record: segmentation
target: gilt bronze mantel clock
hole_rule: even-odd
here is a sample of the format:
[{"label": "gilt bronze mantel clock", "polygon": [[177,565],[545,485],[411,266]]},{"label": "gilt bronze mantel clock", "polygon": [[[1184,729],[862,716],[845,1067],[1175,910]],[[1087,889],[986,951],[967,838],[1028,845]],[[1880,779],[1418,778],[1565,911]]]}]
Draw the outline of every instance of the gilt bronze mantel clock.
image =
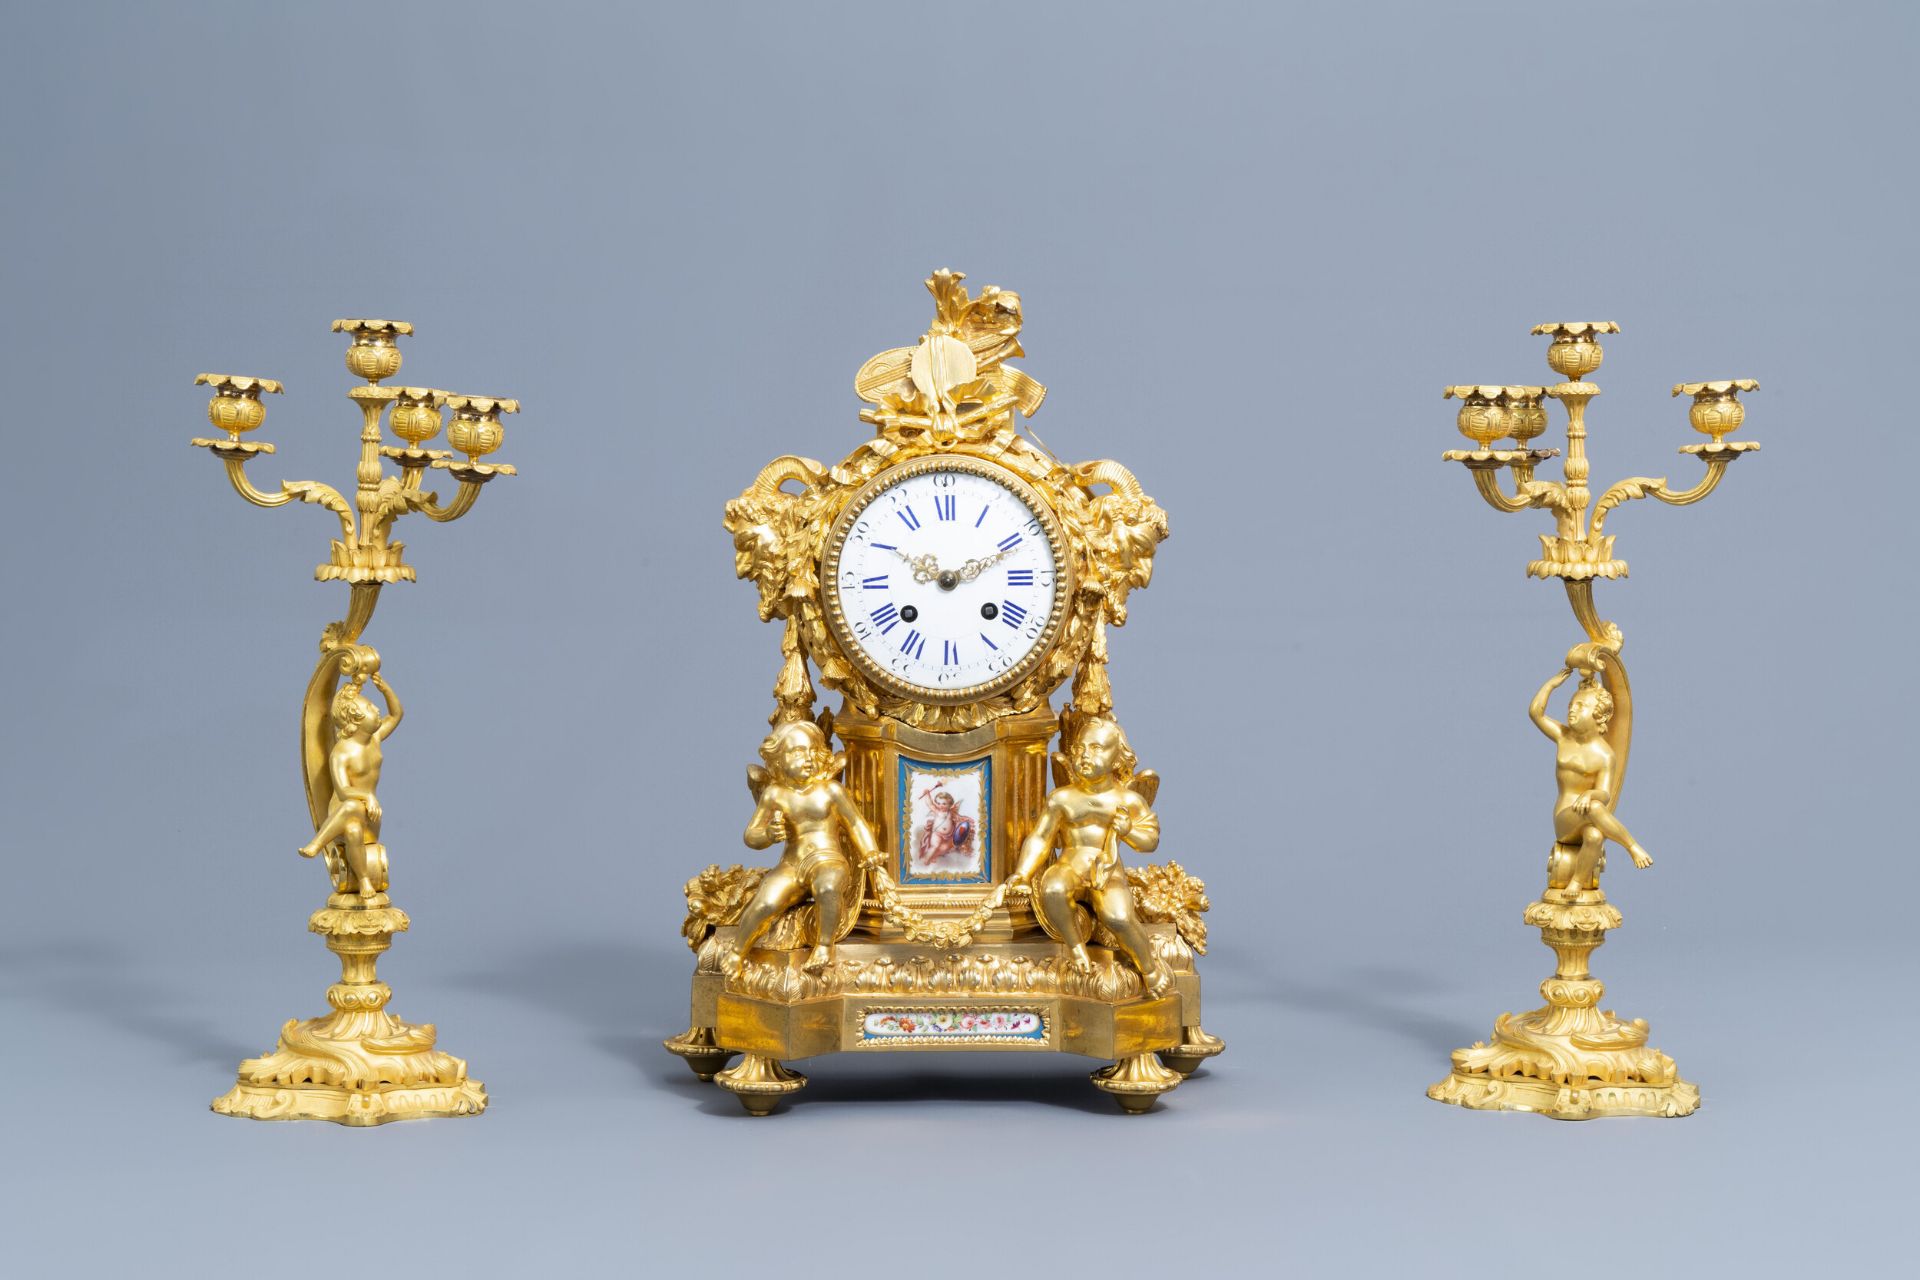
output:
[{"label": "gilt bronze mantel clock", "polygon": [[[1157,774],[1141,768],[1115,715],[1107,672],[1107,627],[1125,624],[1130,591],[1147,586],[1167,516],[1118,462],[1064,463],[1018,427],[1041,406],[1045,387],[1004,361],[1021,355],[1019,296],[990,286],[971,298],[959,273],[941,270],[928,280],[936,319],[917,345],[884,351],[860,368],[854,384],[876,433],[833,467],[797,455],[775,459],[725,511],[739,575],[758,587],[760,618],[783,626],[772,726],[748,772],[747,846],[781,851],[771,869],[713,865],[687,884],[686,940],[696,953],[690,1028],[665,1046],[762,1115],[806,1083],[781,1060],[830,1054],[966,1050],[1073,1053],[1112,1061],[1091,1078],[1128,1112],[1142,1112],[1224,1045],[1202,1030],[1195,954],[1205,951],[1204,886],[1175,862],[1131,866],[1121,847],[1148,854],[1158,847]],[[810,664],[843,703],[817,712]],[[1071,678],[1071,696],[1057,713],[1050,697]]]}]

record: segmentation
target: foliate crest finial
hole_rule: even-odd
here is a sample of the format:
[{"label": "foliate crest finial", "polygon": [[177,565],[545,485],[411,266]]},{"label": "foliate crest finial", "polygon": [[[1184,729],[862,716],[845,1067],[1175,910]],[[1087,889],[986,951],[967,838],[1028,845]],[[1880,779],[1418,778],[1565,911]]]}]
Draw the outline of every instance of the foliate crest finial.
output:
[{"label": "foliate crest finial", "polygon": [[960,432],[1002,417],[1014,409],[1031,417],[1045,396],[1045,387],[1022,372],[1005,365],[1004,360],[1025,354],[1018,341],[1022,318],[1019,294],[988,285],[974,298],[963,285],[964,273],[940,268],[924,282],[935,303],[934,321],[916,346],[886,350],[866,362],[855,376],[855,393],[877,409],[863,411],[862,417],[888,428],[933,428],[941,426]]}]

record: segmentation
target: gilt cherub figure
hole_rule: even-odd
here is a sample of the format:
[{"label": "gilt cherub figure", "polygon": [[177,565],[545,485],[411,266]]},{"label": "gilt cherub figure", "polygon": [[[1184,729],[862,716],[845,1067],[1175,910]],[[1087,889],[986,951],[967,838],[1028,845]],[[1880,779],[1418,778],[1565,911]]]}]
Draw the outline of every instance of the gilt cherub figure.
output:
[{"label": "gilt cherub figure", "polygon": [[1031,888],[1034,912],[1049,935],[1068,945],[1074,965],[1084,973],[1094,967],[1086,949],[1087,924],[1079,909],[1084,905],[1113,938],[1127,961],[1142,975],[1150,995],[1164,995],[1173,981],[1167,965],[1153,950],[1150,935],[1136,913],[1132,891],[1117,852],[1121,841],[1142,852],[1152,852],[1159,844],[1159,822],[1151,804],[1157,794],[1159,777],[1151,771],[1136,772],[1137,760],[1119,724],[1107,716],[1072,715],[1061,751],[1053,756],[1056,787],[1048,796],[1037,824],[1023,842],[1009,888]]},{"label": "gilt cherub figure", "polygon": [[[1529,718],[1555,744],[1558,791],[1553,814],[1555,845],[1549,861],[1549,890],[1598,890],[1607,840],[1625,847],[1637,867],[1651,867],[1653,859],[1613,813],[1618,792],[1620,758],[1626,726],[1614,724],[1616,709],[1613,697],[1599,679],[1599,658],[1584,645],[1569,656],[1568,665],[1542,685],[1529,706]],[[1565,724],[1552,719],[1546,712],[1549,696],[1579,668],[1582,680],[1569,702]]]},{"label": "gilt cherub figure", "polygon": [[778,864],[763,876],[737,921],[732,964],[736,967],[779,916],[810,899],[815,911],[812,948],[802,968],[819,974],[833,962],[834,943],[847,932],[858,909],[862,872],[882,856],[871,830],[839,779],[846,761],[829,748],[824,730],[812,720],[794,720],[774,728],[759,749],[765,765],[749,767],[749,784],[757,805],[742,838],[749,848],[765,849],[782,840],[787,844]]},{"label": "gilt cherub figure", "polygon": [[[328,751],[327,774],[333,790],[327,814],[311,841],[299,848],[299,855],[310,858],[326,852],[330,871],[340,892],[356,892],[367,906],[385,906],[388,875],[386,851],[380,840],[383,811],[376,794],[383,762],[382,744],[400,724],[404,710],[394,691],[376,669],[356,671],[336,692],[331,705],[333,741]],[[389,708],[384,716],[363,690],[368,679],[380,692]]]}]

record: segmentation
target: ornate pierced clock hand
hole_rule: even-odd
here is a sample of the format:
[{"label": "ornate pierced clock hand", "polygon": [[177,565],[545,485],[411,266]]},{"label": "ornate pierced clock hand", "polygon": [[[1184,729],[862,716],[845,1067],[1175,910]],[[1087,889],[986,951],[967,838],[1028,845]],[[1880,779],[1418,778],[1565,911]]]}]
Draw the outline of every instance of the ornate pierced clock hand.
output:
[{"label": "ornate pierced clock hand", "polygon": [[1012,549],[1004,549],[982,559],[969,559],[957,572],[958,580],[962,582],[972,581],[987,569],[1012,553]]},{"label": "ornate pierced clock hand", "polygon": [[912,569],[914,581],[918,583],[935,582],[940,576],[941,572],[936,558],[930,554],[912,555],[897,548],[888,548]]},{"label": "ornate pierced clock hand", "polygon": [[927,583],[939,580],[942,572],[935,557],[930,554],[925,554],[915,557],[906,557],[913,570],[913,575],[915,583]]}]

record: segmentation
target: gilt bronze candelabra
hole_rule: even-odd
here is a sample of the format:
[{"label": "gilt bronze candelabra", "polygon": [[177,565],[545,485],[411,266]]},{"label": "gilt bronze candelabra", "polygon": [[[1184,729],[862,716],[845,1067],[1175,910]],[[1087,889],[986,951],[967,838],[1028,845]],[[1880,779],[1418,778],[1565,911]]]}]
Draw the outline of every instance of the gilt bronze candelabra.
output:
[{"label": "gilt bronze candelabra", "polygon": [[[225,436],[192,440],[221,459],[235,491],[252,504],[273,508],[297,501],[323,506],[339,519],[341,534],[315,578],[349,583],[347,614],[325,628],[302,710],[300,751],[314,834],[297,853],[324,859],[335,892],[308,923],[341,961],[342,977],[326,992],[332,1014],[285,1023],[275,1052],[241,1062],[236,1086],[211,1104],[217,1113],[261,1119],[315,1119],[362,1127],[401,1119],[479,1114],[487,1106],[484,1086],[468,1077],[465,1062],[436,1049],[433,1025],[405,1023],[385,1010],[392,991],[375,977],[377,959],[410,921],[388,898],[388,856],[381,840],[382,810],[377,794],[384,742],[401,721],[402,705],[380,671],[380,654],[361,640],[383,585],[416,577],[390,533],[398,517],[414,512],[443,523],[468,513],[486,482],[515,469],[480,461],[502,442],[501,415],[519,410],[515,400],[454,395],[423,387],[384,387],[402,366],[397,340],[413,330],[404,322],[350,319],[332,325],[350,336],[346,367],[367,383],[348,392],[361,411],[360,454],[352,502],[331,486],[309,481],[284,481],[276,493],[254,487],[244,468],[274,445],[243,438],[265,421],[264,394],[283,390],[274,379],[203,374],[196,381],[214,388],[208,418]],[[445,505],[421,484],[428,470],[446,471],[459,485]],[[443,427],[442,409],[453,410],[446,438],[458,453],[424,448]],[[383,444],[383,413],[402,446]],[[365,691],[370,682],[387,707],[384,715]],[[383,458],[395,462],[400,475],[387,474]]]},{"label": "gilt bronze candelabra", "polygon": [[[1554,974],[1540,985],[1547,1005],[1524,1015],[1501,1014],[1490,1041],[1453,1052],[1453,1072],[1427,1090],[1430,1098],[1475,1109],[1532,1111],[1563,1120],[1625,1115],[1685,1116],[1699,1106],[1698,1087],[1680,1077],[1672,1058],[1649,1045],[1645,1019],[1624,1020],[1598,1006],[1605,988],[1589,971],[1590,955],[1623,920],[1599,886],[1609,841],[1626,849],[1637,867],[1649,867],[1653,859],[1617,817],[1632,731],[1632,703],[1619,628],[1599,616],[1593,600],[1594,580],[1625,577],[1628,565],[1613,556],[1614,536],[1604,531],[1609,513],[1628,502],[1649,497],[1677,506],[1699,502],[1715,489],[1734,460],[1760,446],[1723,439],[1741,425],[1745,411],[1738,395],[1758,388],[1750,379],[1679,384],[1672,393],[1693,398],[1689,421],[1710,440],[1681,448],[1705,462],[1707,474],[1691,488],[1673,489],[1664,478],[1632,477],[1614,484],[1593,501],[1588,484],[1585,410],[1601,388],[1586,379],[1602,364],[1601,335],[1619,332],[1612,322],[1540,324],[1532,332],[1551,337],[1547,363],[1565,380],[1553,386],[1469,385],[1447,387],[1445,397],[1462,400],[1457,426],[1476,446],[1443,455],[1467,467],[1486,502],[1503,512],[1543,509],[1554,514],[1556,531],[1541,537],[1542,556],[1528,565],[1529,576],[1561,579],[1585,637],[1537,692],[1528,711],[1534,724],[1555,744],[1557,783],[1547,889],[1524,913],[1559,960]],[[1535,480],[1535,467],[1560,452],[1530,447],[1547,425],[1546,398],[1561,401],[1568,413],[1563,481]],[[1547,714],[1550,695],[1578,674],[1563,722]],[[1502,488],[1501,471],[1512,470],[1513,493]]]}]

